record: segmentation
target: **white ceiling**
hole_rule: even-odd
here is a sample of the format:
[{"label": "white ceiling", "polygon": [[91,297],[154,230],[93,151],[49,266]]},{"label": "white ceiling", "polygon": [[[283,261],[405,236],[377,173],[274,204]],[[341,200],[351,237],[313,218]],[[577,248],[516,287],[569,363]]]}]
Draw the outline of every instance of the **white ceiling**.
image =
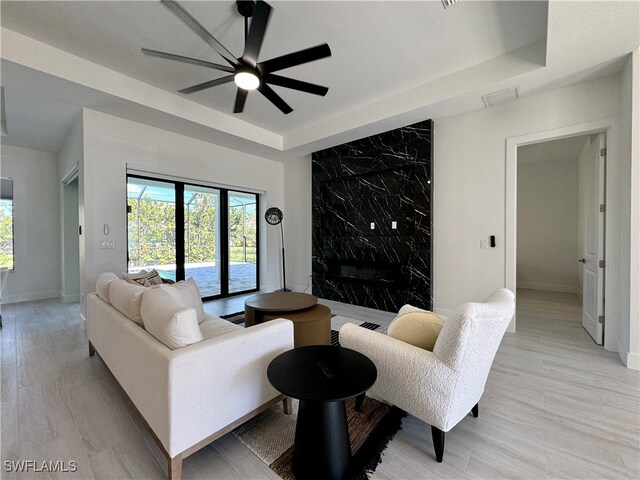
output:
[{"label": "white ceiling", "polygon": [[[2,33],[2,84],[5,88],[8,135],[1,143],[57,152],[82,106],[280,161],[420,120],[456,114],[483,108],[481,95],[519,84],[523,98],[548,89],[619,72],[626,60],[624,56],[640,43],[640,2],[478,2],[463,0],[445,10],[439,0],[427,2],[269,1],[274,8],[260,59],[266,59],[325,42],[331,46],[333,57],[282,71],[283,75],[329,86],[326,98],[274,87],[295,110],[287,117],[256,92],[251,92],[243,114],[231,114],[235,90],[230,84],[187,96],[175,90],[211,79],[211,72],[202,68],[143,56],[138,49],[146,47],[219,62],[216,54],[157,1],[0,2]],[[231,51],[241,54],[242,21],[235,11],[235,2],[226,0],[182,3]]]},{"label": "white ceiling", "polygon": [[[328,86],[330,91],[324,98],[279,87],[273,87],[295,110],[285,116],[256,91],[249,95],[242,119],[281,135],[417,86],[544,39],[547,25],[547,2],[463,2],[445,11],[440,2],[356,2],[270,1],[273,10],[260,57],[264,60],[327,42],[332,50],[332,57],[278,72],[283,75]],[[81,1],[23,2],[2,1],[2,26],[170,92],[227,75],[204,68],[145,56],[139,50],[144,47],[221,63],[221,57],[157,1]],[[237,56],[241,55],[243,47],[243,18],[236,11],[234,1],[188,1],[182,3],[215,37]],[[237,87],[231,83],[188,95],[191,100],[223,112],[231,113]]]}]

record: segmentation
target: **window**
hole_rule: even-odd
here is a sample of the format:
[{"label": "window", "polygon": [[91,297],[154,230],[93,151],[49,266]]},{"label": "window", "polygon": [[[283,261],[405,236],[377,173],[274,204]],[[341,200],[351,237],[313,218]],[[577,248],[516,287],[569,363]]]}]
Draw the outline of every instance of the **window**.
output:
[{"label": "window", "polygon": [[14,269],[14,237],[13,214],[13,179],[3,177],[0,180],[0,268]]},{"label": "window", "polygon": [[259,290],[258,239],[256,216],[258,204],[258,195],[252,193],[188,184],[182,182],[134,176],[127,177],[128,227],[128,270],[132,272],[154,268],[165,278],[176,280],[192,277],[198,286],[202,297],[206,299]]}]

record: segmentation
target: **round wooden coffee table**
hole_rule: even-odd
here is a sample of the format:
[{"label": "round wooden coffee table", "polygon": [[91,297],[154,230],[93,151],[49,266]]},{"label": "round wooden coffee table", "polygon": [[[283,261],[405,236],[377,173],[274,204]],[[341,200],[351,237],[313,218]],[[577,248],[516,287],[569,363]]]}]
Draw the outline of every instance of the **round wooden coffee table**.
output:
[{"label": "round wooden coffee table", "polygon": [[294,325],[294,343],[295,347],[330,343],[331,315],[330,309],[323,305],[317,304],[317,298],[310,294],[295,292],[271,292],[273,293],[260,294],[249,297],[245,302],[245,326],[248,327],[277,318],[286,318],[292,321]]},{"label": "round wooden coffee table", "polygon": [[293,312],[307,309],[317,304],[317,298],[310,294],[295,292],[272,292],[270,293],[258,294],[250,297],[245,300],[245,326],[251,326],[263,322],[263,315],[266,313],[279,312]]},{"label": "round wooden coffee table", "polygon": [[322,345],[297,348],[284,352],[271,361],[267,370],[268,380],[277,390],[286,395],[300,400],[297,419],[292,469],[298,479],[312,479],[342,480],[348,477],[351,455],[348,427],[344,400],[350,398],[363,395],[375,382],[377,375],[376,367],[370,359],[356,351],[342,347]]}]

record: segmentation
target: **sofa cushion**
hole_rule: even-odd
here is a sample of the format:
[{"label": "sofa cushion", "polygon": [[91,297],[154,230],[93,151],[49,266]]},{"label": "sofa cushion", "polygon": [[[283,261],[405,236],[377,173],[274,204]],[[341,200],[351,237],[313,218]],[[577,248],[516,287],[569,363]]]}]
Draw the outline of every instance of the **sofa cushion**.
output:
[{"label": "sofa cushion", "polygon": [[409,305],[406,305],[400,309],[398,314],[390,324],[388,330],[388,335],[402,341],[426,350],[432,351],[439,334],[444,324],[444,320],[432,312],[416,308]]},{"label": "sofa cushion", "polygon": [[205,318],[204,310],[199,290],[195,282],[191,277],[185,281],[180,281],[173,284],[165,284],[158,286],[153,286],[152,289],[161,289],[165,291],[178,307],[183,308],[191,307],[195,309],[198,317],[198,323],[201,323]]},{"label": "sofa cushion", "polygon": [[109,292],[109,286],[114,280],[118,280],[118,276],[111,272],[104,272],[97,277],[96,284],[96,289],[99,297],[104,301],[111,304]]},{"label": "sofa cushion", "polygon": [[144,323],[145,329],[157,339],[172,350],[203,341],[203,336],[199,327],[196,309],[192,307],[185,307],[176,303],[167,287],[146,289],[142,296],[141,313]]},{"label": "sofa cushion", "polygon": [[200,325],[200,329],[205,340],[216,337],[242,329],[244,328],[221,318],[209,315],[205,315],[205,320]]},{"label": "sofa cushion", "polygon": [[112,281],[109,285],[109,296],[111,304],[124,315],[141,326],[143,326],[143,322],[140,311],[140,307],[143,293],[148,289],[138,285],[133,285],[122,279],[118,279]]}]

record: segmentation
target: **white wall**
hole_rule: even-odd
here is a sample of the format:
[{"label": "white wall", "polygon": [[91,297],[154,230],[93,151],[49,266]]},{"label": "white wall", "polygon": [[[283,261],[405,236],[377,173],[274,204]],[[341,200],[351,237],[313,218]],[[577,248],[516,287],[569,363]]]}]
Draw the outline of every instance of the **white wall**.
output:
[{"label": "white wall", "polygon": [[287,271],[287,286],[295,291],[311,290],[310,285],[312,246],[312,161],[310,155],[303,158],[289,161],[284,166],[284,197],[285,205],[284,218]]},{"label": "white wall", "polygon": [[570,158],[527,162],[518,162],[517,177],[518,200],[517,207],[517,287],[572,293],[577,293],[578,281],[576,267],[576,253],[578,246],[578,158]]},{"label": "white wall", "polygon": [[[84,161],[81,170],[81,195],[84,201],[84,213],[81,209],[81,221],[84,214],[84,234],[80,244],[84,244],[84,266],[82,296],[95,290],[95,281],[100,272],[111,271],[118,273],[126,271],[127,222],[126,211],[126,177],[127,167],[180,178],[248,190],[264,192],[260,199],[261,207],[259,214],[262,229],[260,239],[261,265],[260,276],[262,289],[266,292],[280,287],[280,233],[278,229],[268,228],[263,216],[266,207],[277,206],[284,210],[284,164],[215,145],[156,128],[94,111],[85,108],[83,112]],[[99,249],[102,239],[115,240],[117,248],[106,250]],[[110,224],[109,236],[103,234],[103,224]]]},{"label": "white wall", "polygon": [[[434,301],[436,308],[446,314],[462,302],[483,300],[492,291],[505,285],[505,146],[507,138],[620,115],[620,88],[619,77],[608,77],[555,90],[500,106],[463,115],[435,120],[434,146]],[[479,248],[481,239],[486,239],[494,233],[497,239],[497,248],[483,250]]]},{"label": "white wall", "polygon": [[623,264],[619,273],[621,284],[625,286],[629,285],[628,294],[631,300],[622,307],[621,318],[621,333],[618,348],[621,359],[629,367],[640,371],[640,210],[640,47],[630,54],[621,76],[621,90],[622,128],[624,136],[630,139],[624,146],[624,155],[627,160],[625,167],[629,174],[622,186],[623,195],[631,197],[629,207],[622,212],[625,232],[623,245],[624,249],[631,249],[631,257],[627,263]]},{"label": "white wall", "polygon": [[60,293],[60,266],[59,183],[57,179],[58,157],[53,153],[2,145],[2,176],[13,178],[14,204],[14,271],[10,272],[2,297],[2,303],[8,303],[58,297]]}]

